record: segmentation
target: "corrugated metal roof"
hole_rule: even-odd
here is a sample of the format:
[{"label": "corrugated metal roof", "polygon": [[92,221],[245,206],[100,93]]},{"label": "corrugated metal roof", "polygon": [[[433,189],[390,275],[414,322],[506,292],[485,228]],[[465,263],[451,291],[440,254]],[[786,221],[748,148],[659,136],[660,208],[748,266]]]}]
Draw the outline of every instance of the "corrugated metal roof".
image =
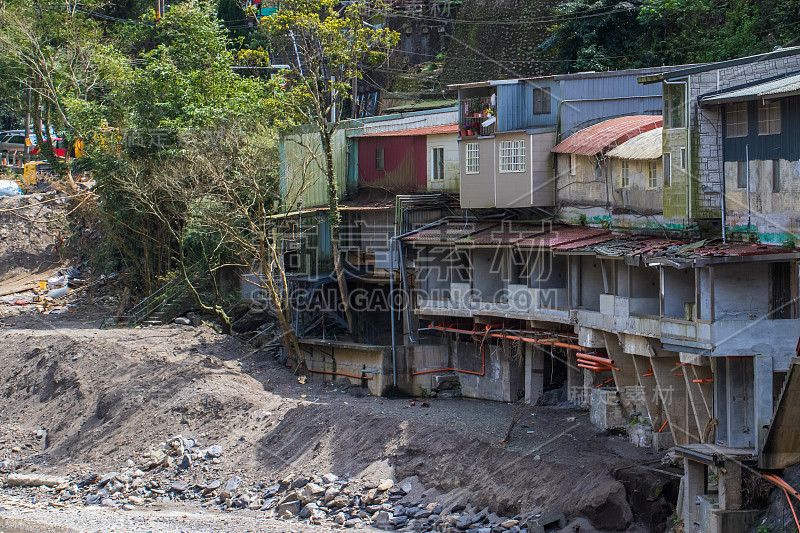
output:
[{"label": "corrugated metal roof", "polygon": [[674,240],[661,237],[616,235],[602,243],[590,244],[574,250],[584,252],[588,252],[607,257],[637,257],[649,261],[665,260],[674,266],[691,263],[694,259],[711,258],[724,258],[754,256],[778,254],[797,254],[798,250],[780,246],[766,245],[754,243],[732,243],[724,244],[720,241],[698,240],[700,241]]},{"label": "corrugated metal roof", "polygon": [[754,100],[762,98],[775,97],[781,97],[800,94],[800,74],[793,74],[761,83],[719,93],[700,97],[701,104],[720,104],[728,102]]},{"label": "corrugated metal roof", "polygon": [[634,160],[649,160],[661,158],[663,152],[662,143],[662,136],[663,128],[659,127],[638,135],[614,148],[606,154],[609,157]]},{"label": "corrugated metal roof", "polygon": [[446,124],[448,125],[432,126],[394,131],[388,131],[359,135],[353,137],[360,138],[387,137],[422,136],[444,134],[458,133],[459,129],[458,124]]},{"label": "corrugated metal roof", "polygon": [[589,156],[604,152],[615,147],[636,136],[648,131],[662,126],[662,115],[634,115],[610,119],[581,130],[567,138],[551,150],[555,153],[571,153]]}]

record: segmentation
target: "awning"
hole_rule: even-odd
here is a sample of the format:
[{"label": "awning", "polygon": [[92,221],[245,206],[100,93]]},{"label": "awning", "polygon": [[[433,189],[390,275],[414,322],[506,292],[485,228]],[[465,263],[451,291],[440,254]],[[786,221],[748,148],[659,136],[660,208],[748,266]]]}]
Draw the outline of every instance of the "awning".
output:
[{"label": "awning", "polygon": [[634,115],[611,119],[589,127],[579,131],[567,138],[551,150],[555,153],[566,153],[590,156],[608,151],[637,136],[646,132],[662,126],[662,115]]},{"label": "awning", "polygon": [[699,98],[700,103],[704,105],[717,105],[731,102],[778,98],[800,94],[800,73],[791,75],[752,85],[716,93],[709,95],[704,95]]},{"label": "awning", "polygon": [[663,127],[658,127],[637,136],[621,144],[607,153],[608,157],[632,160],[652,160],[661,158],[663,153],[662,142],[662,137]]}]

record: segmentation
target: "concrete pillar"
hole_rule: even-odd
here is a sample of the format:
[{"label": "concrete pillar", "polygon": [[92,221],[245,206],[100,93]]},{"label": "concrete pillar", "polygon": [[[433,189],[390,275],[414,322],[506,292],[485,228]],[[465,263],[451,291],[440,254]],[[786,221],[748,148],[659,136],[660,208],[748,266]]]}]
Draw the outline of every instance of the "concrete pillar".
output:
[{"label": "concrete pillar", "polygon": [[624,392],[627,387],[634,387],[638,385],[638,379],[636,367],[633,360],[633,356],[627,354],[623,351],[618,338],[616,334],[605,332],[603,334],[606,350],[610,357],[615,361],[614,366],[620,370],[613,370],[613,375],[617,388],[619,392]]},{"label": "concrete pillar", "polygon": [[718,473],[719,493],[719,506],[721,510],[740,510],[742,505],[741,490],[742,486],[741,465],[739,462],[733,459],[726,459],[724,468],[720,468]]},{"label": "concrete pillar", "polygon": [[539,400],[543,393],[543,384],[544,378],[543,374],[544,364],[544,351],[540,348],[534,345],[526,344],[525,349],[525,399],[528,404],[535,405]]},{"label": "concrete pillar", "polygon": [[568,400],[579,405],[583,403],[583,394],[584,382],[583,369],[577,367],[577,359],[573,350],[566,350],[567,374],[567,396]]},{"label": "concrete pillar", "polygon": [[653,431],[656,432],[661,428],[666,419],[666,415],[658,393],[656,381],[651,369],[650,358],[639,355],[633,355],[632,358],[638,378],[641,392],[638,400],[644,404],[634,407],[638,410],[646,409],[653,427]]},{"label": "concrete pillar", "polygon": [[758,355],[754,357],[754,378],[755,382],[754,391],[755,424],[757,436],[756,445],[756,453],[760,452],[765,440],[767,431],[773,415],[773,361],[771,356],[765,355]]},{"label": "concrete pillar", "polygon": [[712,375],[711,366],[690,365],[683,367],[684,377],[688,393],[688,398],[691,415],[694,419],[698,433],[701,442],[705,442],[704,435],[705,429],[713,415],[713,382],[698,383],[697,380],[711,379]]},{"label": "concrete pillar", "polygon": [[658,393],[666,411],[670,430],[677,445],[699,442],[699,436],[694,420],[688,416],[688,411],[686,385],[684,377],[679,375],[683,373],[683,367],[677,365],[679,357],[675,354],[671,356],[663,355],[652,358],[651,362],[657,385]]},{"label": "concrete pillar", "polygon": [[683,494],[684,498],[682,508],[683,514],[682,518],[684,522],[684,531],[687,533],[699,531],[695,523],[698,522],[699,512],[698,497],[705,493],[706,485],[706,465],[684,458]]}]

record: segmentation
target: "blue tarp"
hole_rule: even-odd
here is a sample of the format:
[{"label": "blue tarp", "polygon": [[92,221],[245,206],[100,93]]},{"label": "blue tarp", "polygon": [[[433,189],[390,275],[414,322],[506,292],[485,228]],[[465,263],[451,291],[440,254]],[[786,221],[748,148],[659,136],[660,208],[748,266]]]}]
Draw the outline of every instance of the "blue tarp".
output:
[{"label": "blue tarp", "polygon": [[10,180],[0,180],[0,196],[13,196],[22,195],[22,191],[18,183],[14,181]]}]

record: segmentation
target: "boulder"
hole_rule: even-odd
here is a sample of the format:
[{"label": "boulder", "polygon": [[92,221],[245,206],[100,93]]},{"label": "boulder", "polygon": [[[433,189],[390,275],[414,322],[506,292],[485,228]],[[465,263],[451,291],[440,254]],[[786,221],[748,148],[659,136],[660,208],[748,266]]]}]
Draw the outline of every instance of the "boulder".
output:
[{"label": "boulder", "polygon": [[293,500],[295,501],[286,502],[279,504],[278,509],[278,518],[287,519],[297,516],[300,512],[300,502],[297,500]]}]

